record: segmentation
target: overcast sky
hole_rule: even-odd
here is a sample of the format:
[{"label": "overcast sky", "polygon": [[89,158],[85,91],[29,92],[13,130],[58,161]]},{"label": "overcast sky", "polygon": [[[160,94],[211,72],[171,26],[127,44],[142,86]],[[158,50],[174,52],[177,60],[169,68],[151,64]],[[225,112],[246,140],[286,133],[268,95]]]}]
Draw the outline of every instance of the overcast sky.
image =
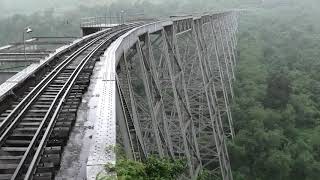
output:
[{"label": "overcast sky", "polygon": [[53,8],[57,10],[57,11],[62,10],[70,9],[71,8],[75,8],[81,5],[91,6],[99,4],[107,4],[112,2],[115,0],[0,0],[0,13],[2,16],[16,14],[14,13],[24,14],[28,14],[37,11],[41,11],[49,8]]},{"label": "overcast sky", "polygon": [[[122,2],[127,4],[132,3],[139,1],[139,2],[146,1],[153,3],[165,2],[172,3],[175,1],[177,1],[182,4],[187,3],[187,6],[194,6],[194,5],[198,6],[207,7],[208,5],[212,5],[225,4],[232,4],[236,2],[244,5],[247,4],[254,4],[263,2],[263,0],[0,0],[0,17],[9,16],[15,14],[28,14],[45,10],[49,8],[54,8],[56,12],[66,11],[67,10],[76,8],[81,5],[90,6],[111,4],[113,2]],[[275,3],[277,4],[281,2],[293,2],[295,1],[300,2],[300,0],[264,0],[265,3]],[[313,2],[319,0],[301,0],[301,2],[305,2],[309,1]]]}]

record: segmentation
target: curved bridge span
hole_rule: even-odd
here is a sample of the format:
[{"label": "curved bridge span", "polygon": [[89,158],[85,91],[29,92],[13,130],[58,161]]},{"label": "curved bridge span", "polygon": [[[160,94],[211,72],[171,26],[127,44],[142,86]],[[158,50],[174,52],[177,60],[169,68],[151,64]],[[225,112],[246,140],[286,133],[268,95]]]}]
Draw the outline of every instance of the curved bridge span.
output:
[{"label": "curved bridge span", "polygon": [[93,179],[103,168],[103,164],[114,163],[116,159],[114,148],[119,145],[124,148],[127,157],[137,160],[143,160],[153,154],[177,158],[186,158],[188,167],[186,178],[195,178],[203,168],[212,171],[212,177],[219,177],[225,180],[231,180],[232,176],[226,143],[227,139],[232,139],[234,135],[232,118],[229,105],[233,97],[232,83],[235,79],[234,70],[236,65],[237,27],[237,12],[224,12],[197,16],[173,17],[169,20],[156,22],[136,27],[119,38],[104,52],[104,64],[99,75],[100,79],[96,88],[99,98],[94,118],[96,119],[95,127],[96,133],[93,137],[95,144],[91,148],[87,167],[88,179]]}]

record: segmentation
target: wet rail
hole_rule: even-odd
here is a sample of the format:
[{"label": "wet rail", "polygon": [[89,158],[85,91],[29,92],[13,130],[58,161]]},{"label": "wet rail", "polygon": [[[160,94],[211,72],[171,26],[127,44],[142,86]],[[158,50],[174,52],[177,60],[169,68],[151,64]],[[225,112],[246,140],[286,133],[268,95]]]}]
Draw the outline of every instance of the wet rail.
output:
[{"label": "wet rail", "polygon": [[110,30],[98,36],[83,44],[70,54],[59,57],[59,62],[47,72],[40,82],[35,86],[31,86],[24,92],[23,96],[12,102],[0,115],[0,179],[23,179],[27,180],[32,179],[53,179],[55,172],[59,167],[61,154],[75,120],[76,116],[76,112],[81,100],[83,94],[86,90],[90,82],[90,77],[92,73],[95,63],[107,47],[117,38],[139,24],[133,24],[124,26],[120,28]]}]

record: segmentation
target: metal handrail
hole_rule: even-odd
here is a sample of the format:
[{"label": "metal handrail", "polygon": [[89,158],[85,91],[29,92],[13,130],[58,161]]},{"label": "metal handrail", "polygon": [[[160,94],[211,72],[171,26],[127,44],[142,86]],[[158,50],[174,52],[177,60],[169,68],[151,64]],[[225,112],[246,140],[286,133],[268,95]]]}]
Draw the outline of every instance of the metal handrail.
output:
[{"label": "metal handrail", "polygon": [[123,14],[116,16],[103,16],[91,17],[81,18],[80,21],[80,27],[104,27],[108,24],[122,24],[135,20],[145,19],[144,14],[140,13],[141,14],[131,14],[131,15],[123,13]]}]

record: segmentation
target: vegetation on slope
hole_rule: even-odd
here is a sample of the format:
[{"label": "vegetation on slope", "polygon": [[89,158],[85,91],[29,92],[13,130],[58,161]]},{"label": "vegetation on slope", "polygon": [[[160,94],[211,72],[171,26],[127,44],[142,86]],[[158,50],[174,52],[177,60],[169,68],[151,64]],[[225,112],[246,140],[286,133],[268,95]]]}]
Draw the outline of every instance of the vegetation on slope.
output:
[{"label": "vegetation on slope", "polygon": [[320,51],[319,36],[320,28],[317,17],[318,13],[316,9],[311,7],[310,0],[308,3],[304,2],[297,5],[282,6],[247,14],[241,18],[239,40],[239,60],[237,78],[235,85],[236,98],[233,107],[233,117],[235,121],[236,136],[234,142],[230,142],[229,150],[231,157],[231,162],[234,174],[236,180],[314,180],[319,179],[320,171],[320,83],[319,73],[320,69]]},{"label": "vegetation on slope", "polygon": [[[122,157],[117,160],[116,165],[109,164],[105,166],[106,171],[109,175],[100,174],[97,178],[99,180],[111,180],[115,179],[124,180],[168,180],[177,179],[185,172],[186,168],[186,161],[182,159],[178,160],[174,160],[169,158],[160,158],[155,156],[151,156],[144,162],[139,162]],[[110,176],[110,174],[115,174],[114,176]]]}]

